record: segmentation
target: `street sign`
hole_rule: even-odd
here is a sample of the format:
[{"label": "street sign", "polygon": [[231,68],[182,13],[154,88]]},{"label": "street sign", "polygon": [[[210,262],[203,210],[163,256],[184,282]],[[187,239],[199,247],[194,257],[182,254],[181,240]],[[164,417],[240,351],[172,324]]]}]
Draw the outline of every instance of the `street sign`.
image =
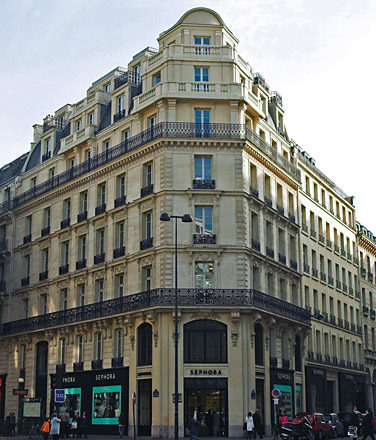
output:
[{"label": "street sign", "polygon": [[159,396],[159,392],[156,388],[153,392],[153,396],[154,398],[158,398]]},{"label": "street sign", "polygon": [[65,401],[65,390],[63,389],[55,389],[54,392],[54,397],[55,403],[64,403]]},{"label": "street sign", "polygon": [[251,391],[251,399],[256,399],[256,393],[254,389]]},{"label": "street sign", "polygon": [[132,392],[132,401],[134,405],[136,402],[136,393],[134,392]]},{"label": "street sign", "polygon": [[278,399],[280,396],[280,391],[277,389],[273,389],[271,393],[272,397],[276,399]]},{"label": "street sign", "polygon": [[275,398],[274,400],[273,398],[274,405],[278,405],[279,400]]},{"label": "street sign", "polygon": [[13,389],[13,395],[25,396],[28,395],[28,389],[22,389],[24,390],[17,389]]}]

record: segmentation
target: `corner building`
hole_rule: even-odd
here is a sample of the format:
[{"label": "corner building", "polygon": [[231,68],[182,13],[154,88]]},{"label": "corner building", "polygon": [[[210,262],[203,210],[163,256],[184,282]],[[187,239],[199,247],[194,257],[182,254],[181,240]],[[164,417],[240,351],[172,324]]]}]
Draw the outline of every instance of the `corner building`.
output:
[{"label": "corner building", "polygon": [[[93,83],[82,101],[64,106],[35,126],[30,152],[22,158],[22,167],[14,168],[10,181],[0,180],[2,199],[0,222],[7,230],[7,252],[0,255],[11,269],[2,273],[4,288],[1,296],[2,350],[0,354],[1,414],[18,411],[22,403],[11,391],[22,377],[30,396],[40,398],[42,416],[54,409],[53,388],[65,388],[67,398],[64,406],[70,413],[87,411],[89,433],[115,434],[121,410],[126,414],[128,435],[134,434],[131,393],[136,392],[136,427],[138,435],[169,438],[174,434],[174,223],[159,222],[160,213],[167,212],[174,215],[191,214],[194,223],[178,225],[179,329],[179,390],[182,395],[179,413],[179,433],[183,436],[189,412],[197,405],[203,417],[198,435],[206,436],[205,414],[212,410],[214,435],[241,436],[245,413],[258,407],[268,432],[275,417],[271,391],[275,387],[281,391],[280,409],[293,413],[306,408],[306,381],[311,349],[307,350],[307,337],[311,334],[311,298],[303,294],[306,279],[301,252],[300,214],[302,183],[298,146],[290,141],[286,130],[281,96],[237,53],[238,41],[216,12],[202,7],[186,12],[177,23],[158,37],[159,49],[147,48],[133,57],[126,70],[118,67]],[[361,338],[356,328],[347,335],[357,349]],[[350,225],[343,228],[352,244],[354,213]],[[346,271],[356,271],[346,259]],[[342,203],[353,213],[352,203]]]}]

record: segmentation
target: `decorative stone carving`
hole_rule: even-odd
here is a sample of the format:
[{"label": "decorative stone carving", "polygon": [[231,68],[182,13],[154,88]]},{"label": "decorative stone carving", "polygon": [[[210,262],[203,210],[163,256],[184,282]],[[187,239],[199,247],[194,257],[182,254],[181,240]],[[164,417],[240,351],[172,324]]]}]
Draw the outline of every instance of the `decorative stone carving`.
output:
[{"label": "decorative stone carving", "polygon": [[234,311],[232,312],[231,313],[231,323],[232,321],[231,335],[232,343],[233,347],[237,347],[238,338],[239,334],[239,328],[240,312],[238,311]]}]

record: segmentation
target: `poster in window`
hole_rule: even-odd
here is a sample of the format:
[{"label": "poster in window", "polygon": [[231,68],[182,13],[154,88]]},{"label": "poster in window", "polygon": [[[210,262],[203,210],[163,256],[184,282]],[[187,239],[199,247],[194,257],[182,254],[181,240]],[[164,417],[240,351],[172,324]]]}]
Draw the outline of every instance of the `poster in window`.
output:
[{"label": "poster in window", "polygon": [[279,405],[279,409],[283,412],[281,413],[288,415],[290,420],[292,419],[293,413],[292,387],[288,385],[279,385],[275,384],[274,387],[280,391]]},{"label": "poster in window", "polygon": [[120,414],[121,408],[121,388],[120,384],[115,386],[93,387],[92,420],[92,424],[103,425],[117,425]]},{"label": "poster in window", "polygon": [[70,424],[76,412],[81,416],[81,388],[66,388],[65,391],[65,402],[59,406],[59,415],[64,414],[62,413],[69,412]]}]

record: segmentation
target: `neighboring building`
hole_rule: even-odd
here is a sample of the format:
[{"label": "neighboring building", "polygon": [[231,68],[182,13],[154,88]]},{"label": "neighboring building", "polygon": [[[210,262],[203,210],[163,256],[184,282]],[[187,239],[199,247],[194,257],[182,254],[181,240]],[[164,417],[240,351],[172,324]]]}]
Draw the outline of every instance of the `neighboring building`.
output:
[{"label": "neighboring building", "polygon": [[[137,433],[142,436],[173,437],[174,428],[174,233],[173,224],[159,221],[161,213],[192,215],[193,223],[179,224],[178,243],[179,297],[179,389],[183,396],[179,414],[180,436],[195,404],[203,414],[212,409],[215,435],[241,436],[245,413],[258,407],[268,431],[274,419],[271,389],[281,390],[280,409],[293,413],[306,408],[312,401],[312,372],[323,358],[329,362],[319,368],[332,384],[333,408],[340,409],[341,374],[365,377],[362,357],[356,256],[355,218],[353,201],[339,194],[328,179],[306,163],[286,133],[282,100],[237,52],[238,41],[215,11],[199,7],[186,12],[175,25],[158,36],[159,49],[147,48],[134,56],[127,69],[117,68],[93,83],[80,103],[66,105],[34,127],[34,143],[23,165],[16,192],[1,215],[12,229],[11,263],[13,284],[3,301],[0,373],[3,382],[1,411],[18,412],[18,398],[11,393],[22,376],[30,396],[40,398],[43,416],[55,407],[51,399],[53,388],[66,388],[68,411],[87,411],[90,432],[115,434],[120,411],[126,412],[128,435],[133,433],[131,392],[137,393]],[[323,255],[325,267],[332,259],[332,279],[339,264],[338,286],[332,286],[326,268],[327,281],[304,269],[309,262],[300,253],[315,251],[318,262]],[[321,189],[342,210],[336,215],[320,205],[305,190],[307,176]],[[302,206],[312,214],[310,228],[318,234],[315,241],[308,236]],[[207,427],[202,422],[199,435],[207,436]],[[315,319],[326,312],[324,322]]]}]

